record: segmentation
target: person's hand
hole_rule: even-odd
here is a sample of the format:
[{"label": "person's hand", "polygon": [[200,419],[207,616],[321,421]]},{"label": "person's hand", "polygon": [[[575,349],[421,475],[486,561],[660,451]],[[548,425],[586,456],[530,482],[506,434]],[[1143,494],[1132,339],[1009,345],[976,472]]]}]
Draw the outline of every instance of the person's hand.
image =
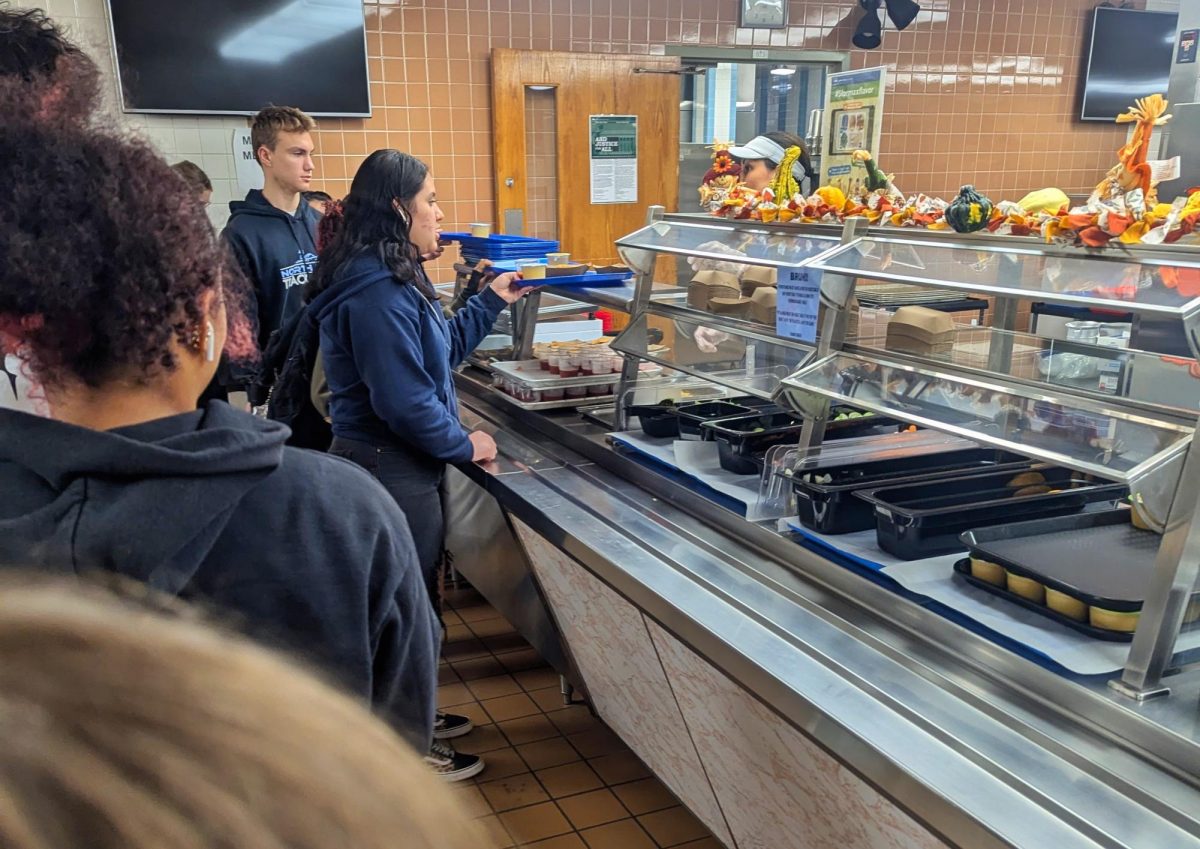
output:
[{"label": "person's hand", "polygon": [[718,349],[717,346],[731,338],[727,333],[707,327],[698,327],[693,334],[693,338],[700,352],[710,354],[717,353]]},{"label": "person's hand", "polygon": [[440,241],[439,241],[435,250],[422,255],[421,258],[422,262],[427,262],[436,260],[442,256],[445,251],[446,244]]},{"label": "person's hand", "polygon": [[484,431],[474,431],[469,434],[469,439],[473,447],[473,454],[472,461],[478,463],[490,462],[496,458],[498,450],[494,439]]},{"label": "person's hand", "polygon": [[514,303],[526,295],[536,287],[522,285],[523,280],[519,272],[509,272],[498,276],[489,283],[489,288],[508,304]]}]

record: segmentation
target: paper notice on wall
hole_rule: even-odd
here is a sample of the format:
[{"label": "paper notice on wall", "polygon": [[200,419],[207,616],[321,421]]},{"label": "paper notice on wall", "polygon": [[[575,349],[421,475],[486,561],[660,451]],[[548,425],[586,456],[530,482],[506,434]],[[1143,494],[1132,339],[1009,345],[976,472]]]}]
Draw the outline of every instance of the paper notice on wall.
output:
[{"label": "paper notice on wall", "polygon": [[638,203],[637,116],[625,115],[589,115],[590,173],[590,196],[592,204]]},{"label": "paper notice on wall", "polygon": [[777,276],[777,300],[776,331],[778,335],[810,343],[816,341],[820,299],[821,271],[802,267],[779,269]]},{"label": "paper notice on wall", "polygon": [[1148,162],[1151,170],[1151,183],[1156,184],[1165,181],[1178,179],[1181,172],[1181,161],[1179,155],[1167,160],[1154,160]]},{"label": "paper notice on wall", "polygon": [[235,173],[240,194],[243,195],[253,189],[261,189],[263,185],[263,172],[256,159],[251,138],[251,130],[247,129],[235,129],[232,134],[232,149],[235,165]]}]

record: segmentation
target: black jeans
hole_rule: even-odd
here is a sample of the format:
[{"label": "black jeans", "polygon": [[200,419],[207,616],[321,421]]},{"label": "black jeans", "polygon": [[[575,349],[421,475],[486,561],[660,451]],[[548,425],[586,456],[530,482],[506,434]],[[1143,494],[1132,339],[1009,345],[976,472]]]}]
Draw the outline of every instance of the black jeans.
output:
[{"label": "black jeans", "polygon": [[380,481],[404,513],[415,545],[421,570],[435,611],[440,611],[439,571],[444,545],[444,518],[440,490],[445,471],[444,463],[400,445],[378,446],[364,442],[334,437],[329,453],[349,460],[359,465]]}]

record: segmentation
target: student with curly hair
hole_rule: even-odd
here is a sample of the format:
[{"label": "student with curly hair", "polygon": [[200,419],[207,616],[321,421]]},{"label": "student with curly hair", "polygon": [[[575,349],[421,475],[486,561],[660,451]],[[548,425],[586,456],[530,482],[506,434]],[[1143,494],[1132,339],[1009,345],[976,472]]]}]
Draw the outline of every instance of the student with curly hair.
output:
[{"label": "student with curly hair", "polygon": [[77,123],[87,122],[99,101],[99,71],[94,62],[66,37],[60,28],[39,9],[18,9],[0,4],[0,116],[13,114],[30,116],[39,121]]},{"label": "student with curly hair", "polygon": [[425,753],[432,734],[439,635],[404,516],[374,479],[352,464],[326,455],[284,447],[289,430],[214,401],[197,410],[197,399],[212,377],[222,348],[237,353],[255,346],[246,324],[229,320],[239,310],[219,243],[187,187],[148,144],[109,133],[8,121],[0,125],[0,296],[0,340],[24,350],[28,366],[50,401],[53,419],[0,409],[0,562],[59,572],[116,571],[168,594],[203,599],[241,615],[257,634],[284,643],[323,664]]}]

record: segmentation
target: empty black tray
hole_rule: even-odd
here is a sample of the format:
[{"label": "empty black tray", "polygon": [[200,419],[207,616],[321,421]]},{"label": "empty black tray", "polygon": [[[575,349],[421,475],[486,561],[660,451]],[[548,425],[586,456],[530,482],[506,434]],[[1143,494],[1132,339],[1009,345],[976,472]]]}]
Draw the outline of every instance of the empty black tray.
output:
[{"label": "empty black tray", "polygon": [[1017,574],[1037,580],[1049,587],[1072,596],[1087,604],[1114,611],[1131,612],[1141,610],[1162,536],[1135,527],[1130,522],[1130,511],[1124,508],[1056,518],[1028,521],[971,530],[961,535],[962,542],[978,558],[996,563]]},{"label": "empty black tray", "polygon": [[663,438],[677,438],[679,434],[679,426],[674,404],[661,404],[651,404],[631,405],[627,407],[627,415],[638,417],[643,431],[648,436]]},{"label": "empty black tray", "polygon": [[889,486],[855,491],[855,496],[874,504],[878,545],[885,551],[906,560],[918,559],[963,550],[959,535],[968,529],[1080,512],[1090,502],[1120,499],[1128,493],[1126,487],[1119,484],[1098,484],[1065,467],[1037,468],[1047,485],[1062,492],[1014,497],[1013,493],[1022,487],[1009,487],[1008,483],[1022,471],[1012,470],[957,477],[900,486]]},{"label": "empty black tray", "polygon": [[[826,534],[840,534],[867,530],[875,526],[875,505],[853,496],[855,490],[893,486],[1005,469],[1020,470],[1029,466],[1032,461],[1017,454],[986,448],[974,448],[896,460],[885,468],[874,465],[863,474],[863,469],[852,464],[826,469],[807,470],[792,479],[801,526]],[[834,479],[829,483],[816,483],[802,478],[829,475]]]},{"label": "empty black tray", "polygon": [[956,574],[975,587],[1001,597],[1012,603],[1045,616],[1057,622],[1094,638],[1117,642],[1132,642],[1133,633],[1108,630],[1095,627],[1086,622],[1080,622],[1042,605],[1011,592],[1006,589],[979,579],[971,574],[970,558],[965,558],[956,562],[953,567]]},{"label": "empty black tray", "polygon": [[703,422],[701,426],[707,438],[716,439],[721,467],[736,474],[754,474],[760,471],[761,463],[755,461],[755,455],[763,455],[770,447],[786,442],[798,440],[803,422],[797,417],[785,412],[764,412],[731,418],[724,418]]},{"label": "empty black tray", "polygon": [[704,422],[716,419],[746,415],[755,412],[748,407],[723,401],[708,401],[675,406],[675,414],[678,420],[679,436],[684,439],[703,440],[712,437],[704,434],[701,426]]}]

